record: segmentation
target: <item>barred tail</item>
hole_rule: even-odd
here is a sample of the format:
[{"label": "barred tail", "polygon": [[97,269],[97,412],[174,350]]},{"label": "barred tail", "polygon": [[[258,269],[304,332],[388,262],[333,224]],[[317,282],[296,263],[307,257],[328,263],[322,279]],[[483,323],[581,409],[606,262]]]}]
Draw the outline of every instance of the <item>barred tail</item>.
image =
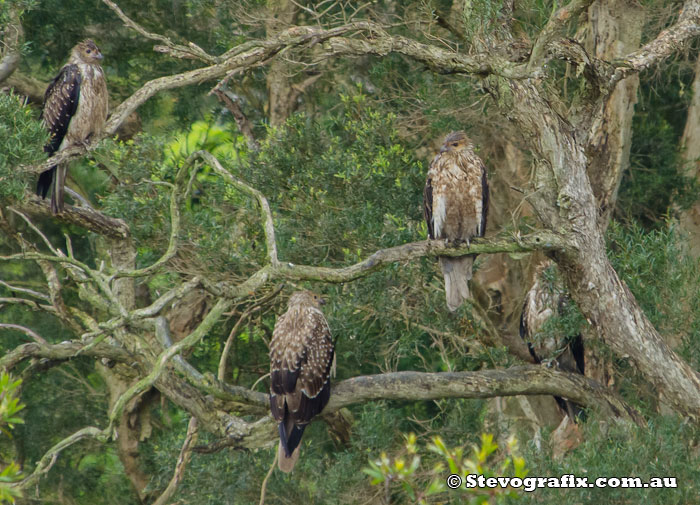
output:
[{"label": "barred tail", "polygon": [[439,257],[439,261],[444,277],[446,298],[448,309],[453,312],[463,303],[463,301],[470,298],[468,282],[472,277],[472,268],[474,260],[474,255],[459,257]]}]

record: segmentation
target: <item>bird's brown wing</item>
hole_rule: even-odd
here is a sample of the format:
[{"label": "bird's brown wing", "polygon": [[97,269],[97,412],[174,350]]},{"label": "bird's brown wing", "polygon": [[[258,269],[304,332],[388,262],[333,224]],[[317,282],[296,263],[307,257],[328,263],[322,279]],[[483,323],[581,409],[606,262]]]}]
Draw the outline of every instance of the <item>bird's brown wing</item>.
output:
[{"label": "bird's brown wing", "polygon": [[271,368],[271,410],[276,420],[283,421],[285,414],[285,402],[290,417],[297,423],[306,423],[326,406],[330,393],[330,369],[332,364],[334,350],[330,330],[324,316],[320,311],[309,308],[294,314],[287,312],[280,318],[275,328],[270,346]]},{"label": "bird's brown wing", "polygon": [[299,423],[309,422],[312,417],[320,413],[327,403],[330,396],[330,373],[333,361],[334,347],[328,323],[320,311],[313,311],[311,317],[312,321],[310,338],[304,358],[301,364],[301,369],[297,385],[299,404],[296,409],[289,405],[292,412],[292,417]]},{"label": "bird's brown wing", "polygon": [[485,165],[481,162],[482,175],[481,179],[482,187],[482,211],[480,232],[480,236],[484,236],[487,222],[487,216],[489,204],[489,188],[487,178],[487,173]]},{"label": "bird's brown wing", "polygon": [[431,240],[435,238],[434,234],[433,217],[433,194],[432,179],[429,174],[424,188],[423,199],[423,210],[428,232],[428,236]]},{"label": "bird's brown wing", "polygon": [[58,75],[51,83],[47,89],[44,100],[44,106],[41,117],[49,130],[51,137],[49,143],[45,147],[45,151],[52,154],[58,150],[67,132],[70,121],[77,110],[82,80],[78,65],[72,64],[63,67]]}]

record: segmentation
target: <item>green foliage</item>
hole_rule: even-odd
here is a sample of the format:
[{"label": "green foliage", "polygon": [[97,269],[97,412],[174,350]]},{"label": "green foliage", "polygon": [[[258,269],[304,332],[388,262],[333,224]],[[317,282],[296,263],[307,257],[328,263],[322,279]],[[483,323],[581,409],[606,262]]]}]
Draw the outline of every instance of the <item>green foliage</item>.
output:
[{"label": "green foliage", "polygon": [[10,201],[22,198],[28,186],[31,175],[17,170],[17,165],[31,165],[45,160],[46,156],[43,151],[43,147],[48,140],[48,133],[36,116],[34,111],[23,103],[21,99],[15,95],[0,94],[0,200]]},{"label": "green foliage", "polygon": [[482,36],[493,29],[493,24],[502,8],[503,4],[503,0],[474,0],[461,3],[463,7],[462,16],[466,30],[465,36],[469,37],[478,34]]},{"label": "green foliage", "polygon": [[242,166],[243,178],[267,196],[276,213],[276,224],[281,257],[288,261],[299,262],[310,253],[328,264],[346,264],[357,261],[363,254],[376,248],[389,246],[416,239],[419,235],[421,216],[420,204],[424,168],[399,140],[394,117],[368,107],[364,95],[357,93],[350,96],[341,96],[342,108],[331,116],[314,119],[301,114],[291,117],[283,128],[270,132],[259,153],[251,157],[251,162]]},{"label": "green foliage", "polygon": [[240,151],[235,147],[245,145],[243,136],[236,137],[229,131],[220,126],[203,121],[197,121],[191,125],[189,132],[178,135],[166,147],[166,157],[165,162],[167,166],[178,166],[186,160],[188,156],[199,150],[204,150],[208,151],[219,159],[235,159],[240,161]]},{"label": "green foliage", "polygon": [[[694,71],[694,63],[680,59],[665,63],[661,69],[640,75],[639,102],[636,106],[632,126],[632,137],[630,153],[630,169],[624,174],[620,187],[616,213],[621,218],[635,220],[647,227],[663,226],[667,216],[675,216],[681,210],[689,208],[697,200],[700,193],[693,169],[685,164],[680,147],[680,142],[684,131],[691,94]],[[651,15],[650,22],[660,22]]]},{"label": "green foliage", "polygon": [[700,348],[700,271],[697,261],[691,257],[683,243],[683,238],[676,226],[671,223],[650,231],[635,223],[626,226],[612,222],[608,234],[608,255],[614,267],[620,276],[627,284],[645,313],[662,335],[669,339],[672,345],[678,346],[690,363],[697,367],[700,363],[697,352]]},{"label": "green foliage", "polygon": [[664,216],[674,215],[680,210],[687,209],[697,201],[700,188],[695,178],[686,174],[683,160],[678,148],[678,135],[663,117],[646,111],[636,113],[633,122],[633,134],[632,151],[630,155],[630,169],[624,174],[620,189],[617,213],[626,218],[638,220],[647,226],[662,225]]},{"label": "green foliage", "polygon": [[40,0],[0,0],[0,26],[6,26],[14,21],[12,14],[12,10],[21,18],[26,11],[31,10],[37,6]]},{"label": "green foliage", "polygon": [[[17,424],[21,424],[24,422],[22,418],[18,417],[18,413],[26,406],[20,402],[19,395],[19,387],[23,381],[13,379],[10,375],[3,370],[0,374],[0,431],[8,437],[12,437],[8,429],[12,429]],[[14,462],[8,462],[0,472],[0,503],[15,503],[15,499],[22,496],[20,491],[10,486],[11,483],[18,481],[21,477],[21,470],[19,465]]]},{"label": "green foliage", "polygon": [[476,505],[482,505],[506,503],[505,499],[518,497],[518,493],[510,487],[484,488],[466,486],[466,477],[479,475],[485,478],[510,476],[522,479],[528,474],[524,459],[519,454],[517,440],[511,436],[507,443],[506,450],[498,453],[498,445],[494,443],[492,434],[482,434],[480,445],[473,445],[471,457],[466,456],[463,447],[448,448],[440,436],[435,436],[427,447],[429,451],[437,455],[436,461],[431,462],[432,466],[429,470],[422,470],[422,460],[414,433],[405,436],[405,448],[401,455],[390,457],[383,452],[378,460],[370,460],[368,468],[362,470],[371,477],[371,485],[383,484],[395,488],[401,502],[407,501],[423,505],[434,501],[431,497],[436,498],[447,493],[461,502]]},{"label": "green foliage", "polygon": [[541,448],[532,443],[526,445],[524,454],[532,475],[558,477],[569,474],[588,478],[589,483],[600,477],[640,477],[644,483],[652,477],[676,477],[678,488],[657,489],[651,488],[630,489],[620,488],[539,488],[533,492],[522,495],[525,503],[575,503],[583,505],[643,503],[647,505],[689,504],[696,502],[700,492],[697,470],[700,459],[695,449],[700,441],[700,432],[697,425],[675,417],[653,416],[646,427],[640,427],[625,423],[616,423],[594,418],[581,425],[583,442],[562,460],[553,460],[546,440]]},{"label": "green foliage", "polygon": [[4,370],[0,374],[0,429],[6,436],[11,436],[7,428],[13,429],[15,424],[22,424],[24,421],[16,415],[26,406],[21,404],[18,395],[19,391],[18,389],[22,382],[21,380],[15,380],[8,374]]}]

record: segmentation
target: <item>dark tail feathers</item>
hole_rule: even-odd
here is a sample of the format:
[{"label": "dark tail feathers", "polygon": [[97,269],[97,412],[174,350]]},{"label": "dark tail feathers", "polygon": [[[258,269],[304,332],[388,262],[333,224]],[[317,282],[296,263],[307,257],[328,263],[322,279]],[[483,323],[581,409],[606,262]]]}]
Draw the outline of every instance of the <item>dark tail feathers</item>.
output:
[{"label": "dark tail feathers", "polygon": [[300,442],[306,425],[297,425],[292,421],[286,418],[285,422],[280,422],[278,426],[279,430],[280,440],[278,450],[278,466],[281,471],[288,473],[292,471],[299,457],[300,449]]},{"label": "dark tail feathers", "polygon": [[55,166],[50,169],[45,171],[40,174],[37,185],[37,195],[45,199],[48,194],[50,188],[55,176],[56,167]]}]

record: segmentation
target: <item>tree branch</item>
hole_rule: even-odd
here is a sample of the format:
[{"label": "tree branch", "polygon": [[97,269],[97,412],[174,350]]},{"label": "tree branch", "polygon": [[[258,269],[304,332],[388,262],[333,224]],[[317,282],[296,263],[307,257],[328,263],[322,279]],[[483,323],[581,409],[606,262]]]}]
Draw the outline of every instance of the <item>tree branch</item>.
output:
[{"label": "tree branch", "polygon": [[119,7],[119,6],[110,0],[102,0],[106,5],[115,12],[118,17],[122,20],[125,25],[148,39],[157,41],[163,43],[171,51],[165,51],[161,50],[158,52],[171,52],[185,58],[202,60],[208,63],[217,63],[217,58],[208,54],[195,44],[191,42],[189,46],[184,46],[173,43],[168,37],[155,33],[149,32],[127,16]]},{"label": "tree branch", "polygon": [[198,438],[198,425],[196,417],[191,417],[188,426],[187,433],[180,452],[172,478],[168,485],[161,495],[154,501],[153,505],[166,505],[176,490],[184,475],[185,469],[191,457],[192,449]]},{"label": "tree branch", "polygon": [[106,442],[106,437],[104,431],[94,427],[85,427],[57,443],[42,456],[34,472],[22,480],[16,483],[8,484],[12,487],[20,489],[28,488],[33,485],[44,475],[49,472],[61,452],[68,447],[81,440],[88,438],[96,438],[102,442]]},{"label": "tree branch", "polygon": [[534,395],[549,395],[560,396],[590,408],[599,409],[607,416],[631,420],[640,425],[646,424],[643,417],[628,405],[612,391],[592,380],[581,375],[567,373],[540,366],[519,366],[503,370],[489,370],[470,372],[450,372],[428,373],[408,371],[357,377],[345,380],[332,388],[331,397],[324,413],[330,413],[351,405],[379,399],[405,400],[409,401],[451,398],[487,398],[501,396]]},{"label": "tree branch", "polygon": [[0,323],[0,328],[15,330],[20,331],[24,333],[36,342],[41,345],[45,345],[47,344],[46,340],[42,338],[39,334],[27,327],[15,324],[4,323]]},{"label": "tree branch", "polygon": [[47,201],[32,193],[26,193],[22,202],[17,204],[18,209],[29,214],[45,217],[51,217],[69,224],[73,224],[103,236],[120,239],[127,238],[130,234],[129,228],[125,221],[119,218],[113,218],[105,215],[89,207],[77,206],[73,206],[66,204],[63,212],[55,216],[51,214],[50,207]]},{"label": "tree branch", "polygon": [[48,344],[37,342],[22,344],[0,358],[0,369],[11,370],[24,360],[31,359],[48,359],[54,361],[66,361],[81,355],[99,358],[107,358],[114,361],[128,363],[133,362],[133,357],[124,348],[104,343],[92,344],[95,342],[69,341],[56,344]]},{"label": "tree branch", "polygon": [[268,282],[285,279],[299,281],[308,280],[335,283],[349,282],[364,277],[393,263],[425,257],[446,256],[461,256],[469,254],[494,253],[517,253],[539,251],[565,251],[571,246],[563,237],[551,231],[542,230],[525,236],[516,235],[473,240],[470,245],[452,246],[441,240],[432,240],[405,244],[377,251],[363,261],[347,267],[336,268],[302,265],[281,262],[276,266],[268,264],[257,271],[242,283],[235,285],[223,283],[213,286],[203,282],[204,286],[216,296],[225,296],[234,300],[247,296]]},{"label": "tree branch", "polygon": [[224,88],[217,86],[212,91],[226,107],[232,115],[241,133],[246,137],[248,148],[253,151],[258,151],[260,147],[258,142],[255,138],[252,129],[251,123],[245,115],[240,107],[236,98],[231,92]]},{"label": "tree branch", "polygon": [[527,65],[530,71],[540,68],[544,62],[548,46],[558,38],[571,20],[577,17],[592,4],[594,0],[573,0],[553,13],[545,26],[539,34],[533,46],[530,58]]},{"label": "tree branch", "polygon": [[164,350],[157,358],[150,373],[124,392],[115,403],[109,416],[111,425],[120,418],[125,405],[133,398],[147,389],[153,386],[165,369],[170,359],[175,355],[182,351],[191,347],[201,340],[204,336],[218,320],[223,313],[230,307],[230,302],[221,298],[207,315],[197,328],[186,337],[174,345]]},{"label": "tree branch", "polygon": [[617,68],[612,76],[608,85],[610,89],[618,82],[631,73],[642,71],[656,64],[676,52],[694,38],[700,36],[700,0],[687,0],[682,7],[678,20],[675,24],[664,30],[653,40],[640,49],[628,55],[620,61],[614,62]]},{"label": "tree branch", "polygon": [[[606,416],[630,421],[644,427],[645,419],[615,393],[594,381],[581,375],[567,373],[540,366],[521,366],[502,370],[489,370],[469,372],[443,372],[431,373],[408,371],[356,377],[342,381],[332,387],[329,402],[321,416],[329,415],[347,406],[378,400],[420,401],[453,398],[478,399],[505,396],[530,395],[550,395],[563,397],[589,408],[598,410]],[[213,452],[224,447],[243,448],[258,448],[274,442],[278,435],[275,421],[268,416],[246,425],[233,436],[215,443],[213,447],[198,448],[196,452]],[[254,401],[259,402],[261,407],[268,408],[268,396],[258,393]]]}]

